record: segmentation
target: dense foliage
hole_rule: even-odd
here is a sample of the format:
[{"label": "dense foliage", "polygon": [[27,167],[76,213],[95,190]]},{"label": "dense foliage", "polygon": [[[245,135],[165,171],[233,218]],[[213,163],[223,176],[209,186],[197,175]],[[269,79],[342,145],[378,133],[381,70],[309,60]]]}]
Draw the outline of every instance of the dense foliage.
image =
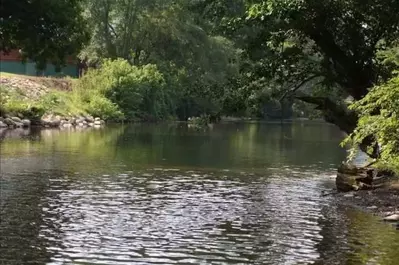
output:
[{"label": "dense foliage", "polygon": [[49,61],[53,63],[58,67],[64,64],[66,57],[76,55],[88,39],[89,33],[86,28],[86,24],[83,19],[80,0],[2,0],[0,6],[0,19],[1,23],[0,30],[0,51],[9,51],[12,49],[20,49],[24,57],[37,62],[39,68],[44,68],[46,62]]},{"label": "dense foliage", "polygon": [[351,108],[360,114],[358,125],[354,131],[347,139],[344,143],[350,143],[354,146],[352,153],[356,150],[358,145],[362,143],[364,139],[370,135],[374,135],[374,139],[375,143],[380,145],[379,156],[379,162],[381,166],[388,167],[398,172],[399,172],[399,76],[396,76],[383,85],[374,87],[364,98],[352,104]]},{"label": "dense foliage", "polygon": [[[135,66],[122,59],[115,60],[104,60],[99,69],[91,69],[81,78],[74,84],[74,91],[79,99],[90,107],[88,111],[94,115],[100,116],[104,116],[104,112],[107,113],[108,118],[118,118],[117,112],[123,113],[125,118],[130,120],[147,119],[156,120],[168,118],[164,115],[171,114],[170,105],[170,95],[163,76],[158,70],[156,65],[151,64],[140,66]],[[92,113],[96,111],[100,113]]]}]

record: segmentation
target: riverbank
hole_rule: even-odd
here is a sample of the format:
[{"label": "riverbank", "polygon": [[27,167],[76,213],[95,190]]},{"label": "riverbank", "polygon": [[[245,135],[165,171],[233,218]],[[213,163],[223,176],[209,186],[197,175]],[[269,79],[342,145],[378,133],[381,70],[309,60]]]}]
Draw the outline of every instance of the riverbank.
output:
[{"label": "riverbank", "polygon": [[349,206],[360,209],[363,211],[368,212],[379,217],[383,221],[389,223],[393,225],[399,230],[399,180],[391,180],[382,187],[370,190],[362,190],[346,192],[339,192],[334,195],[338,200],[341,204]]},{"label": "riverbank", "polygon": [[105,125],[104,117],[91,115],[87,110],[87,106],[78,102],[72,92],[73,78],[60,78],[38,77],[19,75],[4,73],[0,73],[0,128],[6,128],[10,129],[19,128],[28,128],[32,126],[36,126],[48,128],[55,128],[59,127],[63,128],[78,127],[100,127]]}]

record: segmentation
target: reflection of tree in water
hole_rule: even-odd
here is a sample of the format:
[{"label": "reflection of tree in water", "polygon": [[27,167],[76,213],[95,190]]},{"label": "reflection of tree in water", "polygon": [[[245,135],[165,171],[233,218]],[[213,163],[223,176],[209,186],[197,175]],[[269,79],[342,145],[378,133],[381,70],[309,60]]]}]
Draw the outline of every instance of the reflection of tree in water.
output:
[{"label": "reflection of tree in water", "polygon": [[0,182],[1,191],[0,198],[1,211],[0,216],[0,258],[1,264],[13,265],[14,264],[26,264],[30,263],[37,264],[44,264],[50,260],[51,254],[46,249],[49,245],[48,239],[40,235],[42,227],[44,226],[43,214],[43,210],[46,206],[43,202],[43,198],[47,195],[48,181],[49,175],[55,176],[57,172],[35,173],[29,174],[29,176],[16,172],[6,172],[2,171]]}]

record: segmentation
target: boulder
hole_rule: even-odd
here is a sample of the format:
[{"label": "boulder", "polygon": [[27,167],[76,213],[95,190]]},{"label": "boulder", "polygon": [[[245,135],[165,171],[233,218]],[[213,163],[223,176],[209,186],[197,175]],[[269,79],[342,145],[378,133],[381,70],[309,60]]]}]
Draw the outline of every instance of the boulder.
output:
[{"label": "boulder", "polygon": [[95,122],[94,120],[94,125],[102,126],[100,125],[102,125],[101,120],[96,120]]},{"label": "boulder", "polygon": [[96,121],[100,121],[102,119],[98,117],[97,117],[93,120]]},{"label": "boulder", "polygon": [[15,116],[10,118],[15,122],[21,123],[22,122],[21,118]]},{"label": "boulder", "polygon": [[9,126],[2,121],[0,121],[0,128],[5,128]]},{"label": "boulder", "polygon": [[384,218],[384,221],[393,222],[399,222],[399,214],[392,214],[394,215],[390,215]]},{"label": "boulder", "polygon": [[93,123],[94,122],[94,118],[91,116],[89,115],[85,117],[85,121],[89,123]]},{"label": "boulder", "polygon": [[51,121],[50,121],[49,125],[52,127],[59,127],[61,122],[60,120],[53,120]]},{"label": "boulder", "polygon": [[4,118],[2,117],[0,117],[0,121],[3,122],[4,120]]},{"label": "boulder", "polygon": [[15,122],[15,127],[20,128],[24,127],[24,124],[21,122]]},{"label": "boulder", "polygon": [[3,122],[7,125],[10,126],[14,126],[15,124],[15,122],[10,118],[5,118]]},{"label": "boulder", "polygon": [[62,127],[66,128],[70,128],[74,126],[70,123],[68,122],[66,122],[62,124]]},{"label": "boulder", "polygon": [[71,118],[67,121],[73,125],[76,124],[76,118]]},{"label": "boulder", "polygon": [[75,124],[83,123],[85,120],[81,118],[77,118],[75,121]]},{"label": "boulder", "polygon": [[94,125],[94,123],[91,123],[91,122],[87,124],[89,127],[93,127]]},{"label": "boulder", "polygon": [[376,173],[375,169],[369,168],[359,168],[350,165],[342,164],[338,169],[336,180],[336,186],[338,191],[346,192],[354,190],[369,189],[373,188],[373,180]]},{"label": "boulder", "polygon": [[22,123],[24,127],[30,127],[31,123],[31,121],[27,119],[24,119],[20,122]]}]

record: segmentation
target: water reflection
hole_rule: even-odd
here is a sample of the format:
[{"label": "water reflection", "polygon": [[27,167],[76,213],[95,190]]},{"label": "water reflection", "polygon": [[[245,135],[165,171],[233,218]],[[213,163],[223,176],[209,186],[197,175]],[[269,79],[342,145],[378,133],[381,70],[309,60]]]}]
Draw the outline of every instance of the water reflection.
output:
[{"label": "water reflection", "polygon": [[[334,148],[340,135],[329,127],[318,125],[287,125],[253,124],[216,126],[212,131],[200,132],[177,126],[121,127],[98,131],[73,133],[43,131],[33,135],[32,140],[9,139],[1,143],[1,180],[0,264],[244,264],[394,264],[399,258],[399,235],[394,229],[363,213],[340,206],[332,198],[319,196],[330,183],[328,176],[336,163],[340,162],[343,151]],[[334,153],[324,152],[331,147]]]}]

